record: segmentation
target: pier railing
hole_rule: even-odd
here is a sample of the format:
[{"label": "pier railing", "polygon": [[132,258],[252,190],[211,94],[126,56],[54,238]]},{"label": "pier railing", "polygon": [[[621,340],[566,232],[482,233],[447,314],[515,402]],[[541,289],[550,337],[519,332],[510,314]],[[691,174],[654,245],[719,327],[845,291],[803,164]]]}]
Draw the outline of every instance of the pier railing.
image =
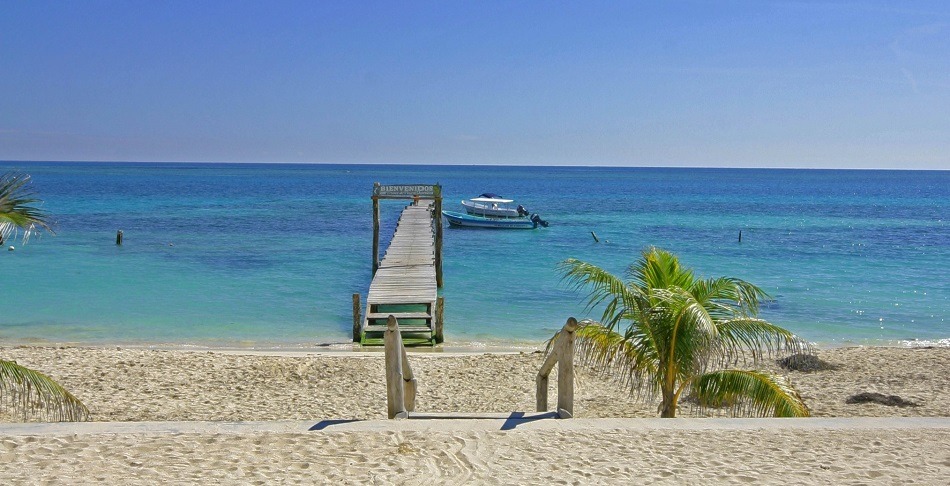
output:
[{"label": "pier railing", "polygon": [[560,418],[572,418],[573,414],[574,368],[573,364],[575,332],[579,325],[575,318],[570,317],[562,328],[555,336],[549,346],[547,355],[536,378],[537,391],[536,396],[537,412],[546,412],[548,407],[548,392],[549,376],[555,364],[558,365],[557,413]]},{"label": "pier railing", "polygon": [[400,418],[408,418],[410,412],[414,411],[416,388],[416,381],[413,375],[399,329],[396,316],[390,315],[387,322],[387,329],[384,336],[388,415],[389,419]]}]

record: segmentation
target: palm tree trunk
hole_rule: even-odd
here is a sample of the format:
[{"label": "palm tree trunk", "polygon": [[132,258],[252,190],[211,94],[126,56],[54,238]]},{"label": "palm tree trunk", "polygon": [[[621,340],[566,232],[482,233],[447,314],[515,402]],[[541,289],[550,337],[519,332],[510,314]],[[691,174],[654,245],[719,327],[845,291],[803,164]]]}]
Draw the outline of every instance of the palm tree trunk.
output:
[{"label": "palm tree trunk", "polygon": [[661,418],[675,418],[677,406],[676,399],[676,395],[673,389],[667,389],[663,387],[662,393]]},{"label": "palm tree trunk", "polygon": [[676,418],[676,408],[675,404],[668,404],[664,401],[663,406],[661,413],[661,418]]}]

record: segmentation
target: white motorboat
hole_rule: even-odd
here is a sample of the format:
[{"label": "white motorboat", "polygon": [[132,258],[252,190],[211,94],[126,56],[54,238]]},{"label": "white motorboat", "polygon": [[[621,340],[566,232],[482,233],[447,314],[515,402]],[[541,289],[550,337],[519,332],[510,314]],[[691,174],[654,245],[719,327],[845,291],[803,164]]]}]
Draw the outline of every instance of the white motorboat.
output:
[{"label": "white motorboat", "polygon": [[477,197],[467,200],[463,200],[461,203],[467,213],[471,215],[495,218],[522,218],[530,214],[521,204],[514,207],[514,201],[492,193],[484,193]]}]

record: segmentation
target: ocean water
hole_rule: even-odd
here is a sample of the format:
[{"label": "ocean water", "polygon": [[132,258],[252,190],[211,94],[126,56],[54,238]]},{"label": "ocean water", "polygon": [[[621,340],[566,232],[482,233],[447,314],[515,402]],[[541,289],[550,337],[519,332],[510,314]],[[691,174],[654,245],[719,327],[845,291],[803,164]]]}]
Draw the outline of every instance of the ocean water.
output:
[{"label": "ocean water", "polygon": [[[458,209],[460,201],[488,191],[511,197],[551,222],[550,228],[520,231],[445,228],[444,252],[445,344],[455,347],[533,347],[549,337],[570,316],[585,317],[584,296],[562,283],[556,263],[573,256],[620,274],[650,245],[672,250],[701,276],[735,276],[759,285],[774,297],[761,316],[821,345],[918,343],[950,346],[950,172],[729,169],[221,164],[2,163],[0,171],[16,169],[33,175],[33,184],[56,221],[56,235],[6,242],[17,250],[0,252],[5,306],[0,311],[0,342],[212,347],[303,348],[350,341],[353,293],[366,294],[372,269],[372,184],[441,183],[447,209]],[[387,201],[381,205],[383,245],[391,235],[403,202]],[[124,231],[124,245],[115,246],[115,234]]]}]

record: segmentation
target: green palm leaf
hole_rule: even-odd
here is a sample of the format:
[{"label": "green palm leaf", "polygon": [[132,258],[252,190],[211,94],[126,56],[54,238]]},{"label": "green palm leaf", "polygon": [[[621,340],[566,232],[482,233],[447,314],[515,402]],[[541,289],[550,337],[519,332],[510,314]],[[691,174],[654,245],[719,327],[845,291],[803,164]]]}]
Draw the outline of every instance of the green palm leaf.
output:
[{"label": "green palm leaf", "polygon": [[607,328],[613,328],[632,308],[636,307],[636,289],[628,287],[625,282],[599,267],[574,259],[569,259],[559,264],[559,269],[563,275],[563,279],[571,283],[575,289],[591,287],[587,300],[587,309],[590,310],[600,306],[604,307],[603,315],[601,321]]},{"label": "green palm leaf", "polygon": [[52,233],[50,217],[46,212],[35,206],[41,202],[36,196],[35,191],[29,186],[30,176],[13,172],[0,176],[0,241],[6,240],[10,235],[14,235],[19,231],[23,231],[23,240],[25,245],[31,235],[41,228]]},{"label": "green palm leaf", "polygon": [[592,365],[606,373],[616,377],[621,385],[629,388],[631,392],[637,395],[655,396],[659,390],[659,382],[655,379],[659,374],[657,368],[657,350],[648,336],[630,333],[620,334],[596,322],[582,321],[580,326],[575,332],[575,346],[578,358],[581,362]]},{"label": "green palm leaf", "polygon": [[710,407],[730,406],[735,415],[787,417],[806,417],[811,414],[799,395],[786,380],[779,376],[760,371],[736,370],[722,370],[701,375],[692,382],[693,391],[701,406]]},{"label": "green palm leaf", "polygon": [[47,376],[20,365],[13,361],[0,360],[0,405],[9,404],[15,413],[21,413],[24,421],[32,415],[44,415],[48,420],[59,421],[79,421],[88,419],[89,410],[80,401],[60,385]]},{"label": "green palm leaf", "polygon": [[769,357],[779,354],[808,354],[812,353],[811,345],[786,329],[761,319],[748,317],[734,319],[722,322],[718,324],[720,339],[718,353],[722,359],[721,364],[751,358],[753,363],[758,363],[763,357]]}]

